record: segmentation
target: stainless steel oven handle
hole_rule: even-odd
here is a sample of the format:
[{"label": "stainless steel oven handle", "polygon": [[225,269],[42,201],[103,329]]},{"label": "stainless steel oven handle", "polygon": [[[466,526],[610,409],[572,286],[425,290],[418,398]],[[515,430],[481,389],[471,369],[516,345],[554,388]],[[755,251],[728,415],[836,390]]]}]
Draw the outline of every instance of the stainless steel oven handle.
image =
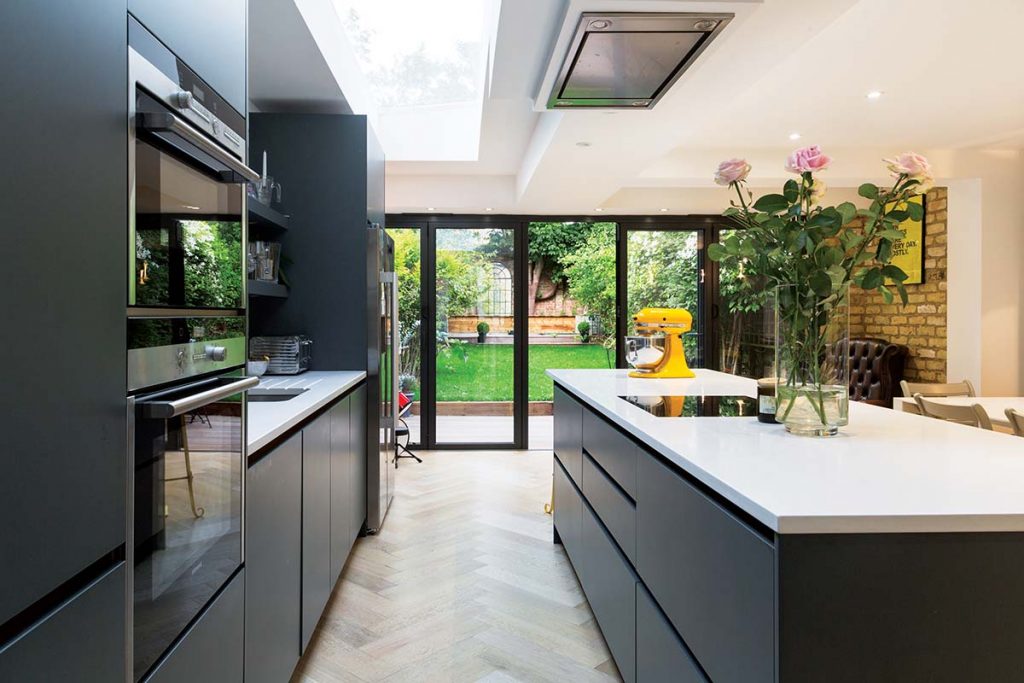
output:
[{"label": "stainless steel oven handle", "polygon": [[243,392],[258,385],[260,381],[258,377],[246,377],[237,381],[202,392],[174,401],[156,401],[140,403],[144,417],[154,419],[167,419],[181,415],[237,393]]},{"label": "stainless steel oven handle", "polygon": [[164,131],[176,134],[247,180],[258,183],[260,179],[260,175],[224,150],[182,119],[170,113],[158,113],[145,112],[137,114],[137,129],[160,132]]}]

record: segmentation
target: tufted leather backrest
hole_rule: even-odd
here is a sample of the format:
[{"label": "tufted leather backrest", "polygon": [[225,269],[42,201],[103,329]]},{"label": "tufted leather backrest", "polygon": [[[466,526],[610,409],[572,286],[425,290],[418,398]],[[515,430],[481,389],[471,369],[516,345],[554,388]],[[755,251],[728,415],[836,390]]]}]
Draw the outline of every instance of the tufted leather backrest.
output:
[{"label": "tufted leather backrest", "polygon": [[836,362],[841,362],[841,356],[845,355],[848,359],[850,372],[850,399],[891,407],[893,397],[901,379],[909,349],[905,345],[892,344],[881,338],[855,338],[850,340],[847,349],[843,342],[838,342],[832,351],[839,357]]}]

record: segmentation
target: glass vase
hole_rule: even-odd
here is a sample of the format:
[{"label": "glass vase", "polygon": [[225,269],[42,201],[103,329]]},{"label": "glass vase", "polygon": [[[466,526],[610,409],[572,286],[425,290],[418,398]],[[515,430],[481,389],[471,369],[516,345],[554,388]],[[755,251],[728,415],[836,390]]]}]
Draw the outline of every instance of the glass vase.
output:
[{"label": "glass vase", "polygon": [[786,285],[776,288],[776,332],[775,343],[777,391],[777,405],[776,420],[784,424],[789,433],[804,436],[833,436],[848,423],[849,403],[849,285],[827,295],[820,295],[808,286]]}]

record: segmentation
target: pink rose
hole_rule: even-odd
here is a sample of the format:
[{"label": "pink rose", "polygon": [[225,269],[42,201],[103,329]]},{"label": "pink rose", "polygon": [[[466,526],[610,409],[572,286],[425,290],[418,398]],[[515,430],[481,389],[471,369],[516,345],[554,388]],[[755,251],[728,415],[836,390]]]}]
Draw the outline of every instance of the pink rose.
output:
[{"label": "pink rose", "polygon": [[723,186],[728,186],[734,183],[745,181],[751,169],[750,165],[745,159],[733,158],[720,163],[714,178],[716,184]]},{"label": "pink rose", "polygon": [[918,178],[931,176],[931,169],[930,164],[927,159],[923,156],[913,152],[905,152],[893,159],[882,159],[887,163],[889,171],[892,173],[893,177],[904,175],[914,178]]},{"label": "pink rose", "polygon": [[798,149],[791,153],[788,158],[785,167],[787,171],[798,174],[808,172],[825,171],[833,160],[822,152],[816,144],[805,148]]}]

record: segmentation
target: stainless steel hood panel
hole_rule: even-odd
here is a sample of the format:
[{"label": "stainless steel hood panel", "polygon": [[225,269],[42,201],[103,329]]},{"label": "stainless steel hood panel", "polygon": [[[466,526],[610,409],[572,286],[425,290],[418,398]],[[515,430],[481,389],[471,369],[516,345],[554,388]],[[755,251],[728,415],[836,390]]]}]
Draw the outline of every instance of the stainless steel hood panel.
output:
[{"label": "stainless steel hood panel", "polygon": [[548,101],[548,109],[585,108],[651,108],[734,16],[726,13],[583,13],[581,17]]}]

